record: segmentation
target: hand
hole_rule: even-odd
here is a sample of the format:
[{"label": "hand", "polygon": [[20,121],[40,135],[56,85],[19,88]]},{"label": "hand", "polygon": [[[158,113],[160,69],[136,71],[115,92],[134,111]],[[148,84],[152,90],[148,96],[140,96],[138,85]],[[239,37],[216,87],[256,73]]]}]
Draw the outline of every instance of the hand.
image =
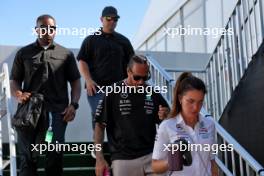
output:
[{"label": "hand", "polygon": [[108,165],[108,164],[104,158],[99,158],[101,159],[97,158],[96,159],[96,169],[95,167],[96,172],[96,176],[103,176],[104,169],[110,169]]},{"label": "hand", "polygon": [[86,89],[89,96],[93,96],[96,92],[96,89],[97,83],[92,80],[87,80],[86,83]]},{"label": "hand", "polygon": [[169,113],[169,108],[167,107],[162,107],[162,105],[159,105],[159,109],[158,114],[160,120],[164,120],[163,119],[167,118],[167,117]]},{"label": "hand", "polygon": [[19,91],[16,91],[15,95],[18,102],[20,103],[24,103],[29,100],[29,99],[31,95],[32,94],[28,92],[24,92],[17,90]]},{"label": "hand", "polygon": [[71,105],[69,105],[64,111],[62,114],[64,115],[63,121],[64,120],[66,122],[68,122],[74,120],[76,112],[75,108]]}]

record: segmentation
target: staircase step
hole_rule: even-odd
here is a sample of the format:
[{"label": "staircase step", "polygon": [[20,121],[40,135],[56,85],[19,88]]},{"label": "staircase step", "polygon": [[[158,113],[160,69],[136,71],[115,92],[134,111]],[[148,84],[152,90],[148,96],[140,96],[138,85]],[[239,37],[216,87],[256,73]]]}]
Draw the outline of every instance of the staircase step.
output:
[{"label": "staircase step", "polygon": [[[72,168],[64,168],[63,171],[63,176],[95,176],[95,168],[93,167],[72,167],[74,168],[70,167]],[[41,176],[46,176],[45,174],[45,170],[41,168],[42,169],[38,169],[38,175]],[[9,176],[10,174],[10,170],[4,170],[3,175],[4,176]],[[19,173],[19,170],[18,171]]]},{"label": "staircase step", "polygon": [[[87,154],[83,155],[79,154],[65,154],[63,158],[63,163],[64,167],[94,167],[95,165],[95,161],[97,161],[93,158],[92,158],[91,154]],[[39,157],[38,167],[40,168],[44,168],[45,164],[45,156],[43,155]],[[106,160],[109,161],[110,161],[110,154],[104,154]]]}]

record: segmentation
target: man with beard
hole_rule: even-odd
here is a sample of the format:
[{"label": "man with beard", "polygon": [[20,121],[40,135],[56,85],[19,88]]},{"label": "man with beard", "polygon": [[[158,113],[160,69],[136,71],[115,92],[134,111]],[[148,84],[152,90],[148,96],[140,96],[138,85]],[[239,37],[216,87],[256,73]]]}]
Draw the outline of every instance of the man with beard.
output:
[{"label": "man with beard", "polygon": [[[166,118],[169,111],[167,103],[160,93],[146,91],[149,85],[145,83],[150,77],[149,66],[147,60],[144,56],[136,55],[131,57],[127,67],[127,78],[113,85],[116,86],[120,86],[124,91],[126,87],[128,91],[120,92],[112,92],[107,95],[100,102],[97,109],[95,118],[96,122],[95,131],[95,144],[102,146],[104,135],[104,129],[106,129],[111,157],[113,174],[115,176],[132,176],[136,175],[138,176],[153,175],[151,167],[152,154],[156,132],[156,124],[158,124],[165,118]],[[96,151],[96,176],[102,176],[104,170],[108,170],[109,168],[108,164],[104,158],[102,149],[101,151]],[[135,89],[130,92],[131,88]]]}]

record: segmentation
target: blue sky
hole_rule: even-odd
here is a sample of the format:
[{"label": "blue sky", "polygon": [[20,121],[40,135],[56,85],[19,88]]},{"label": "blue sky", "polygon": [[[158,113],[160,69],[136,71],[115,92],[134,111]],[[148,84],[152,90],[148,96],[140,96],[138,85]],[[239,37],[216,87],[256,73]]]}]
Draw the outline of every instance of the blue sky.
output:
[{"label": "blue sky", "polygon": [[[38,16],[42,14],[49,14],[55,17],[57,22],[58,27],[73,29],[87,28],[94,29],[101,26],[100,19],[102,9],[106,6],[111,5],[116,7],[121,18],[120,19],[116,30],[126,36],[132,41],[141,23],[150,0],[135,0],[131,1],[119,0],[73,0],[64,1],[54,0],[28,0],[24,1],[18,0],[2,0],[0,3],[0,20],[1,24],[0,39],[0,45],[16,45],[22,46],[32,42],[36,37],[32,34],[32,30],[35,26],[35,21]],[[57,35],[55,41],[69,48],[79,48],[83,40],[81,33],[79,36],[69,35]]]}]

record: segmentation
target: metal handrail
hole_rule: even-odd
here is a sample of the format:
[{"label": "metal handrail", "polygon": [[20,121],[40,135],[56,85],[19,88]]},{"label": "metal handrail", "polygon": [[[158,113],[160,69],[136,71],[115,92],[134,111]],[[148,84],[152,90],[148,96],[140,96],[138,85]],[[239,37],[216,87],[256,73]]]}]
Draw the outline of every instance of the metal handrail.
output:
[{"label": "metal handrail", "polygon": [[[206,67],[206,83],[209,89],[207,97],[208,103],[207,110],[218,120],[221,116],[225,107],[230,99],[231,95],[245,71],[254,54],[256,53],[262,42],[264,37],[263,4],[262,0],[238,0],[232,14],[227,22],[226,29],[233,28],[234,34],[230,36],[226,35],[221,37]],[[232,175],[240,174],[241,176],[246,175],[264,175],[263,166],[262,166],[237,143],[234,147],[234,152],[228,153],[223,153],[222,160],[217,160],[219,166],[222,166],[223,171],[229,168],[231,168]],[[218,140],[221,140],[225,143],[231,143],[235,141],[230,140],[230,135],[221,129],[218,123],[217,126]],[[239,156],[239,161],[235,160],[235,151]],[[231,154],[231,164],[227,162]],[[236,164],[239,164],[239,170],[236,169]],[[223,172],[228,175],[231,173]]]},{"label": "metal handrail", "polygon": [[196,69],[182,68],[178,69],[172,68],[165,68],[165,71],[170,72],[190,72],[201,73],[205,73],[205,70],[203,69]]},{"label": "metal handrail", "polygon": [[[209,102],[212,106],[206,109],[215,117],[220,117],[227,103],[230,98],[232,93],[245,71],[254,54],[257,50],[261,44],[264,34],[263,8],[261,0],[238,0],[232,14],[229,19],[225,28],[227,29],[232,28],[235,34],[231,35],[225,35],[221,37],[205,69],[206,73],[206,83],[210,92]],[[256,35],[255,38],[251,36]]]},{"label": "metal handrail", "polygon": [[[4,107],[5,109],[6,114],[2,114],[7,117],[7,121],[9,145],[9,161],[4,165],[10,164],[10,174],[11,176],[15,176],[17,175],[16,158],[15,138],[15,132],[11,124],[11,113],[12,111],[11,106],[12,108],[11,101],[11,95],[9,78],[8,65],[5,63],[4,63],[2,68],[1,79],[1,87],[2,85],[1,94],[1,98],[2,96],[5,100],[3,104],[1,104],[1,108]],[[1,144],[0,153],[0,175],[3,175],[3,170],[4,166],[2,158],[3,153],[2,148],[2,123],[2,117],[0,120],[0,146]]]},{"label": "metal handrail", "polygon": [[[254,169],[255,175],[257,175],[264,176],[264,171],[262,165],[258,162],[242,147],[227,131],[216,121],[214,121],[215,123],[215,127],[218,134],[222,136],[227,144],[233,144],[234,147],[232,148],[235,150],[231,151],[231,155],[234,155],[233,151],[239,152],[239,154],[241,157],[242,158],[246,158],[248,163],[252,169],[253,167]],[[234,157],[232,157],[232,163],[234,163]],[[227,169],[226,165],[225,168]],[[220,162],[219,160],[218,162]],[[248,173],[247,175],[249,175]]]},{"label": "metal handrail", "polygon": [[147,58],[149,63],[151,75],[151,78],[149,82],[153,85],[161,87],[162,86],[166,86],[167,90],[167,92],[162,94],[166,99],[169,104],[172,104],[173,98],[172,100],[173,94],[173,92],[175,84],[175,80],[162,68],[158,62],[149,55],[146,55]]}]

